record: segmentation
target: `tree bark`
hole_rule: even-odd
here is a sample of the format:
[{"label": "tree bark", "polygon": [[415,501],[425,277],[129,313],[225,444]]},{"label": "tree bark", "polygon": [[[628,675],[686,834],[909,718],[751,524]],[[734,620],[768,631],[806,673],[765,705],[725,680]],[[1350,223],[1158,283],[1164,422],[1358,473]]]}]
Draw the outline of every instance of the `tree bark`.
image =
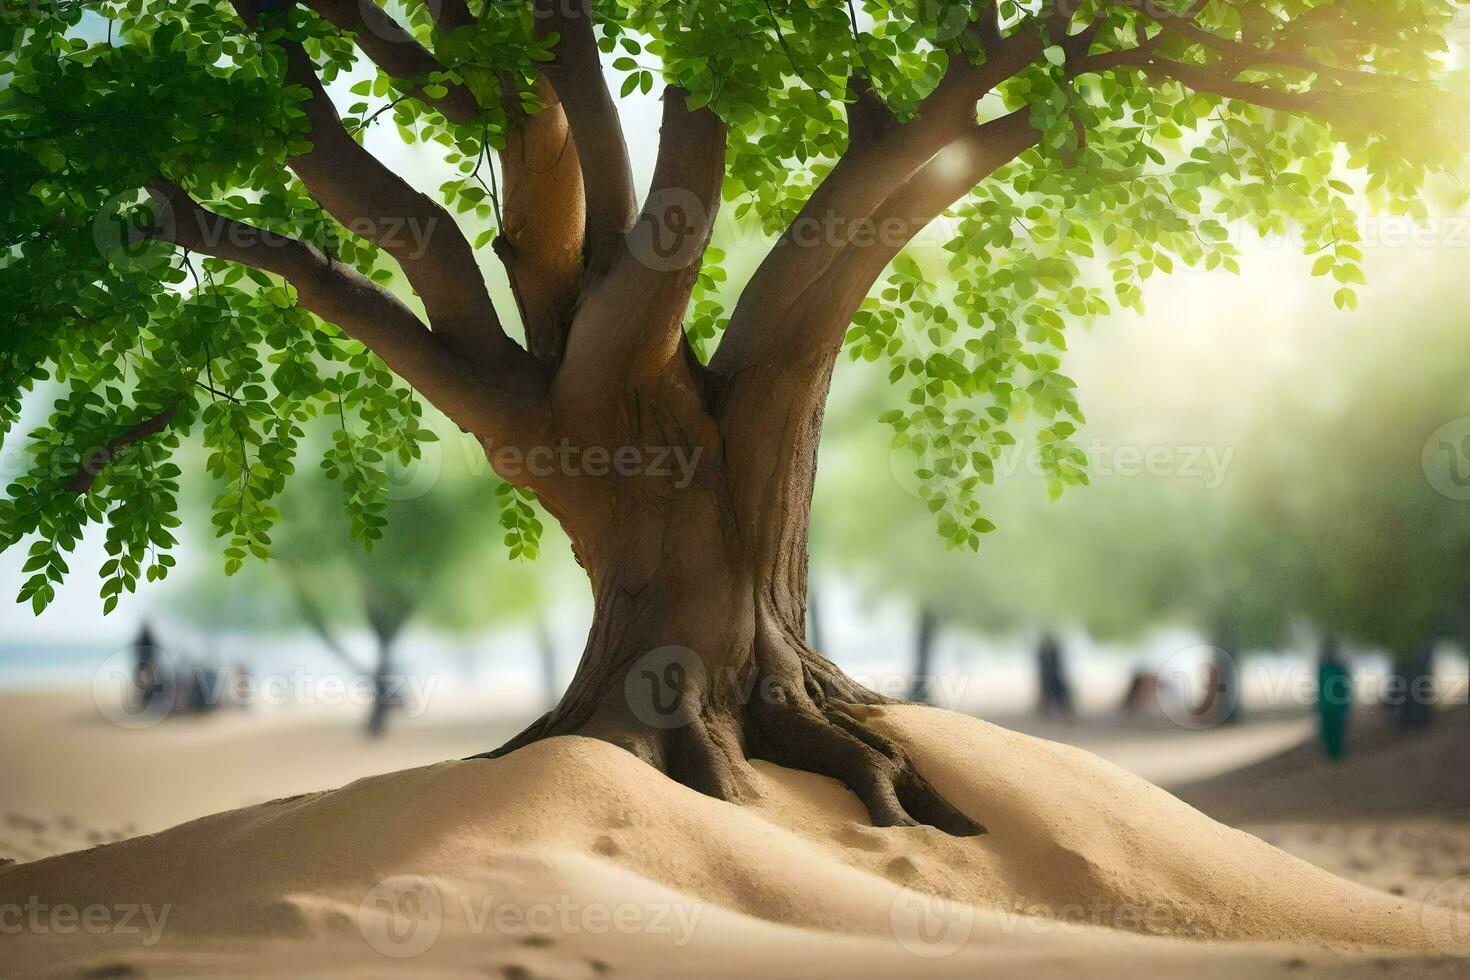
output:
[{"label": "tree bark", "polygon": [[[659,391],[644,390],[618,414],[617,442],[596,446],[598,458],[617,460],[619,452],[640,451],[646,465],[638,472],[601,476],[564,472],[544,480],[537,493],[566,530],[592,585],[595,615],[583,655],[565,694],[553,709],[505,746],[482,757],[497,757],[543,738],[574,734],[608,740],[695,790],[729,801],[750,800],[758,792],[749,760],[760,759],[837,778],[859,796],[877,826],[929,824],[956,835],[980,834],[984,830],[948,803],[921,777],[902,749],[863,723],[869,707],[889,700],[856,684],[806,642],[805,540],[810,492],[785,493],[784,527],[745,525],[734,505],[736,486],[779,477],[771,473],[730,468],[722,453],[723,442],[703,403],[681,381],[671,380]],[[664,454],[696,462],[686,473],[654,462]],[[808,428],[799,451],[815,456],[816,431]],[[799,569],[793,565],[792,543],[801,542]],[[592,448],[584,448],[578,459],[593,460]]]}]

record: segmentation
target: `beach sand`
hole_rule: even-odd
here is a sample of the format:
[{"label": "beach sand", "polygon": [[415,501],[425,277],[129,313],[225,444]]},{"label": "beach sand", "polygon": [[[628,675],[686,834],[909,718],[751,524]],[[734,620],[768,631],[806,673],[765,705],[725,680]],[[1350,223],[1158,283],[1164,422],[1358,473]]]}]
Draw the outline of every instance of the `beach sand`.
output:
[{"label": "beach sand", "polygon": [[[577,737],[549,740],[497,761],[439,762],[491,745],[516,725],[411,725],[372,743],[339,719],[234,716],[172,721],[140,733],[90,724],[76,695],[6,695],[0,702],[0,855],[23,861],[0,870],[0,976],[623,976],[1428,977],[1470,977],[1470,921],[1438,906],[1461,902],[1470,836],[1455,818],[1407,804],[1363,813],[1277,810],[1242,833],[1215,821],[1146,781],[1089,753],[932,708],[905,707],[876,712],[871,722],[908,746],[926,777],[991,832],[961,841],[928,828],[873,828],[854,797],[833,780],[758,763],[762,799],[740,807],[690,792],[609,745]],[[112,836],[130,840],[35,861]],[[307,794],[263,803],[259,793]],[[1225,796],[1224,775],[1202,784]]]}]

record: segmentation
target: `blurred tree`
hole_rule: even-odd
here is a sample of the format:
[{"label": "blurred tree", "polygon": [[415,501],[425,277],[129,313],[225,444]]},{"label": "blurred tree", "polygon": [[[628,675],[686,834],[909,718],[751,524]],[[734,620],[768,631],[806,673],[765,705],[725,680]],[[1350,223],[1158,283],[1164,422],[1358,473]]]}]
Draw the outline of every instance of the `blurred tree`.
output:
[{"label": "blurred tree", "polygon": [[[544,698],[553,700],[559,692],[554,647],[546,622],[553,599],[568,592],[560,563],[546,562],[521,572],[505,567],[483,548],[483,539],[504,522],[500,506],[505,499],[492,482],[462,472],[452,451],[395,488],[384,515],[389,521],[370,550],[353,539],[351,524],[341,510],[339,488],[324,475],[297,479],[285,492],[270,561],[255,565],[228,579],[209,569],[196,573],[173,610],[206,631],[229,630],[258,637],[283,638],[299,623],[308,627],[334,657],[355,674],[370,679],[374,694],[366,725],[370,735],[382,735],[392,708],[400,704],[404,666],[397,652],[400,635],[412,622],[449,634],[474,635],[491,626],[529,626],[539,656]],[[341,636],[364,626],[374,642],[372,657],[365,662]]]},{"label": "blurred tree", "polygon": [[1433,648],[1444,640],[1467,646],[1467,599],[1470,595],[1470,389],[1465,385],[1463,366],[1470,361],[1470,341],[1458,316],[1445,312],[1463,304],[1462,272],[1457,269],[1425,284],[1424,294],[1439,296],[1432,307],[1387,303],[1378,314],[1384,329],[1361,333],[1321,355],[1322,384],[1292,391],[1277,411],[1292,420],[1290,444],[1272,432],[1280,422],[1264,418],[1256,437],[1275,454],[1253,470],[1254,493],[1274,540],[1281,573],[1274,580],[1290,592],[1281,600],[1295,605],[1323,630],[1392,654],[1401,690],[1385,692],[1407,726],[1425,725],[1433,717]]},{"label": "blurred tree", "polygon": [[[1103,475],[1085,492],[1048,500],[1026,444],[1041,426],[1019,427],[1020,442],[995,463],[1004,476],[989,492],[988,505],[1000,524],[978,556],[928,547],[925,532],[931,513],[912,474],[917,464],[908,447],[886,448],[870,429],[858,424],[864,407],[880,394],[869,385],[833,407],[814,512],[814,540],[822,542],[817,561],[855,576],[869,593],[904,596],[916,606],[914,677],[927,677],[934,669],[925,656],[937,627],[947,623],[991,634],[1022,636],[1030,643],[1049,633],[1079,628],[1100,642],[1132,643],[1160,625],[1193,628],[1233,660],[1249,650],[1273,648],[1286,636],[1292,614],[1286,556],[1276,548],[1283,528],[1260,509],[1266,505],[1221,475],[1219,487],[1172,475]],[[1229,661],[1216,666],[1228,718],[1241,702]],[[1156,409],[1145,402],[1131,410],[1150,415]]]},{"label": "blurred tree", "polygon": [[[537,551],[532,494],[562,523],[592,581],[597,609],[582,664],[559,707],[501,751],[568,732],[604,737],[720,798],[741,798],[750,754],[840,777],[861,795],[875,822],[979,831],[847,707],[878,701],[805,642],[806,534],[824,402],[840,351],[886,363],[908,401],[882,418],[927,459],[918,476],[944,540],[972,549],[991,527],[976,498],[1023,409],[1046,419],[1036,458],[1051,490],[1086,480],[1072,380],[1060,372],[1066,321],[1141,303],[1145,279],[1179,265],[1234,268],[1226,221],[1269,230],[1295,221],[1348,308],[1362,279],[1349,202],[1356,184],[1393,211],[1420,214],[1423,177],[1462,151],[1447,106],[1455,0],[1012,2],[717,3],[585,2],[355,4],[318,0],[25,3],[1,24],[7,125],[0,139],[0,172],[7,187],[0,294],[11,321],[0,380],[0,429],[10,428],[21,391],[54,372],[72,386],[31,440],[35,464],[0,510],[0,547],[35,538],[21,599],[45,607],[86,524],[105,520],[113,555],[103,567],[103,602],[169,569],[177,468],[168,458],[184,432],[201,434],[228,489],[215,505],[229,567],[264,553],[305,418],[324,410],[357,416],[328,452],[359,538],[382,535],[381,461],[420,451],[419,403],[396,375],[480,441],[499,473],[518,487],[512,555]],[[708,291],[724,274],[723,255],[707,246],[722,199],[775,240],[728,315]],[[658,159],[642,209],[603,56],[626,94],[665,82]],[[403,140],[441,151],[453,174],[433,196],[420,193],[358,140],[379,120],[391,120]],[[526,344],[511,339],[475,252],[488,244],[500,261]],[[902,252],[946,211],[952,216],[944,276]],[[630,677],[665,684],[654,696],[699,724],[650,722],[624,694]],[[388,259],[405,275],[417,306],[387,291]],[[1082,273],[1087,258],[1107,260],[1111,291]],[[362,73],[337,105],[327,87],[354,70]],[[732,687],[753,680],[776,697],[745,699]],[[450,210],[482,225],[468,235]]]},{"label": "blurred tree", "polygon": [[[402,704],[404,673],[395,655],[398,638],[411,620],[427,621],[443,629],[470,630],[483,627],[497,608],[504,608],[496,591],[500,579],[512,576],[490,574],[494,560],[480,545],[497,512],[494,484],[484,481],[441,481],[429,491],[389,502],[383,515],[391,521],[369,551],[354,542],[331,487],[324,481],[301,481],[287,491],[271,564],[285,577],[304,621],[339,658],[372,681],[374,696],[366,727],[370,735],[382,735],[391,709]],[[365,621],[375,646],[372,663],[363,664],[336,638],[336,624]],[[475,594],[445,584],[465,581],[475,582]]]}]

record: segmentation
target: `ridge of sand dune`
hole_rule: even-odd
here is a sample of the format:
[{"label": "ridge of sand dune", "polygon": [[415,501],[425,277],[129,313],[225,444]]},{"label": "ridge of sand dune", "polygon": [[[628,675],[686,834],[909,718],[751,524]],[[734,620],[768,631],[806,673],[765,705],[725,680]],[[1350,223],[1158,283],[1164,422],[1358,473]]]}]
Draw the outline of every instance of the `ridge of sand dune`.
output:
[{"label": "ridge of sand dune", "polygon": [[[1188,956],[1181,936],[1429,954],[1454,930],[1415,903],[1344,881],[1200,814],[1157,788],[1080,750],[1018,735],[966,716],[909,706],[871,711],[870,722],[909,747],[925,776],[991,833],[962,841],[928,828],[873,828],[853,795],[829,779],[757,763],[762,800],[738,807],[689,791],[607,743],[576,737],[547,740],[495,761],[450,762],[356,781],[342,788],[206,817],[154,835],[0,870],[0,908],[7,903],[168,907],[160,942],[140,950],[136,939],[41,930],[1,939],[25,970],[123,955],[187,972],[242,973],[238,950],[277,951],[249,968],[260,973],[317,960],[324,973],[369,961],[372,976],[395,964],[483,969],[488,952],[510,943],[526,961],[562,957],[557,965],[525,966],[555,975],[599,974],[618,961],[660,956],[658,974],[674,975],[691,950],[727,950],[734,959],[797,953],[812,945],[851,958],[855,976],[939,966],[959,972],[976,957]],[[431,921],[437,941],[401,959],[404,909],[412,929]],[[623,914],[630,929],[590,920]]]}]

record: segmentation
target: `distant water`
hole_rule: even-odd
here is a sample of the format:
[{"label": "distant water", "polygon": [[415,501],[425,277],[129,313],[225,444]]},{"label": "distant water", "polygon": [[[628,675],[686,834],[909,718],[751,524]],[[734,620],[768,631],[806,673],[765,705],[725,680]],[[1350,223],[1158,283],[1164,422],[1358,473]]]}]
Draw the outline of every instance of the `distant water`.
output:
[{"label": "distant water", "polygon": [[0,690],[48,688],[89,683],[103,662],[115,651],[116,647],[94,644],[66,644],[33,642],[17,643],[0,643]]}]

